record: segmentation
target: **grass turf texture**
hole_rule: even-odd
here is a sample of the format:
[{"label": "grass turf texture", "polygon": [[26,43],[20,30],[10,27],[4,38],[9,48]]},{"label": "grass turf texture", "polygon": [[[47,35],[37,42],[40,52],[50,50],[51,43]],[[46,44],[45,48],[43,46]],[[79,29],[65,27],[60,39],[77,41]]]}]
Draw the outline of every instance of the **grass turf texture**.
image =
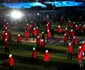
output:
[{"label": "grass turf texture", "polygon": [[[47,70],[49,69],[44,68],[44,64],[43,57],[44,54],[41,54],[38,50],[38,52],[37,56],[38,54],[36,61],[37,62],[33,64],[30,62],[32,62],[31,58],[32,52],[32,48],[37,46],[36,45],[35,43],[23,43],[23,46],[21,47],[17,46],[17,42],[10,42],[10,47],[9,45],[10,51],[11,54],[12,52],[14,59],[15,57],[15,61],[14,68],[16,70],[22,69],[20,70]],[[74,68],[78,68],[78,64],[78,61],[76,56],[74,54],[73,59],[74,60],[67,60],[67,54],[62,55],[64,54],[60,54],[58,53],[57,55],[57,51],[59,51],[63,53],[66,53],[67,52],[67,48],[62,46],[50,45],[46,45],[46,49],[49,49],[49,51],[51,55],[50,58],[51,56],[50,63],[50,69],[49,70],[59,70],[65,68],[63,69],[68,68],[70,68],[76,66],[77,66],[77,67]],[[7,60],[8,56],[8,54],[5,54],[4,51],[4,47],[5,46],[1,45],[0,50],[1,62],[4,62],[2,61]],[[4,69],[1,65],[0,69],[1,67],[1,70],[5,70]]]},{"label": "grass turf texture", "polygon": [[[14,70],[60,70],[64,69],[66,70],[76,68],[78,70],[79,68],[79,66],[77,58],[77,51],[74,51],[73,55],[73,59],[71,60],[67,60],[67,47],[62,46],[58,46],[54,44],[55,45],[52,45],[46,44],[46,49],[48,49],[51,55],[50,56],[51,60],[50,58],[50,68],[48,69],[49,68],[44,68],[44,63],[43,58],[44,54],[41,54],[39,50],[37,53],[37,56],[36,63],[32,64],[32,58],[31,60],[32,56],[32,48],[37,46],[36,45],[35,43],[29,43],[31,42],[24,43],[23,41],[22,46],[23,47],[20,47],[18,46],[16,41],[13,40],[17,39],[17,34],[20,33],[24,38],[24,32],[25,28],[23,28],[23,31],[20,31],[15,28],[11,28],[12,36],[12,41],[10,41],[9,45],[10,53],[12,53],[15,60],[14,69]],[[1,63],[7,60],[8,59],[8,55],[10,54],[4,53],[4,48],[3,43],[4,42],[0,41],[0,70],[5,70],[9,69],[7,67],[6,69],[2,67]],[[55,27],[55,32],[57,29],[57,27]],[[83,36],[78,36],[78,38],[80,38]],[[65,29],[65,25],[63,28]],[[41,30],[42,32],[42,28],[40,28]],[[1,33],[3,30],[0,31]],[[44,30],[45,30],[45,29],[43,26]],[[56,34],[55,34],[56,36],[58,35]],[[83,38],[85,38],[84,35]]]}]

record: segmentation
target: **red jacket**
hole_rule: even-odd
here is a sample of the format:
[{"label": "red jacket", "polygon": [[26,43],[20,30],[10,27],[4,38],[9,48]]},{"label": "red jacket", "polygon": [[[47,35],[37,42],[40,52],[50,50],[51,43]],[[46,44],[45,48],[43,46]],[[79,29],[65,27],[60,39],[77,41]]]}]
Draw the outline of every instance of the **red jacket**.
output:
[{"label": "red jacket", "polygon": [[40,44],[41,48],[45,48],[45,42],[43,41],[44,42],[40,42]]},{"label": "red jacket", "polygon": [[70,36],[73,37],[74,37],[74,31],[72,32],[70,32]]},{"label": "red jacket", "polygon": [[7,47],[8,47],[9,44],[8,41],[4,41],[4,46]]},{"label": "red jacket", "polygon": [[52,21],[49,21],[49,25],[51,28],[52,22]]},{"label": "red jacket", "polygon": [[33,35],[36,36],[37,34],[36,28],[34,31],[33,29]]},{"label": "red jacket", "polygon": [[8,29],[3,30],[7,33],[8,33]]},{"label": "red jacket", "polygon": [[73,48],[71,44],[69,47],[68,45],[68,52],[71,53],[73,52]]},{"label": "red jacket", "polygon": [[85,43],[83,44],[82,45],[82,50],[85,51]]},{"label": "red jacket", "polygon": [[37,39],[36,43],[39,44],[40,44],[40,40],[42,39],[38,38]]},{"label": "red jacket", "polygon": [[68,22],[68,26],[71,27],[73,25],[72,22]]},{"label": "red jacket", "polygon": [[75,30],[78,31],[79,29],[78,25],[77,28],[75,25]]},{"label": "red jacket", "polygon": [[26,28],[27,31],[30,31],[30,25],[27,25]]},{"label": "red jacket", "polygon": [[65,34],[68,35],[69,35],[69,30],[65,30]]},{"label": "red jacket", "polygon": [[51,38],[51,32],[47,32],[47,37],[50,38]]},{"label": "red jacket", "polygon": [[10,27],[10,24],[6,24],[6,26],[9,30]]},{"label": "red jacket", "polygon": [[10,40],[9,39],[9,34],[7,35],[5,35],[4,39]]},{"label": "red jacket", "polygon": [[36,58],[37,56],[37,51],[35,50],[33,50],[32,55],[33,58]]},{"label": "red jacket", "polygon": [[82,60],[83,57],[82,54],[78,53],[78,60]]},{"label": "red jacket", "polygon": [[37,35],[38,35],[40,31],[38,30],[40,29],[36,29]]},{"label": "red jacket", "polygon": [[29,35],[28,31],[25,31],[25,37],[28,38],[29,36]]},{"label": "red jacket", "polygon": [[62,27],[58,28],[58,33],[61,33],[62,32],[62,28],[60,28]]},{"label": "red jacket", "polygon": [[22,37],[20,36],[18,36],[17,41],[20,42],[22,41]]},{"label": "red jacket", "polygon": [[73,39],[73,44],[76,45],[78,44],[78,40],[76,39],[77,38]]},{"label": "red jacket", "polygon": [[82,53],[83,52],[83,48],[79,49],[78,53]]},{"label": "red jacket", "polygon": [[46,30],[50,30],[50,26],[48,26],[50,25],[46,26]]},{"label": "red jacket", "polygon": [[49,53],[45,53],[44,56],[44,61],[49,61],[50,59],[50,54]]},{"label": "red jacket", "polygon": [[68,36],[66,36],[68,35],[64,36],[64,42],[67,42],[68,40]]},{"label": "red jacket", "polygon": [[8,64],[11,66],[15,65],[14,64],[14,58],[13,57],[9,57],[8,60]]}]

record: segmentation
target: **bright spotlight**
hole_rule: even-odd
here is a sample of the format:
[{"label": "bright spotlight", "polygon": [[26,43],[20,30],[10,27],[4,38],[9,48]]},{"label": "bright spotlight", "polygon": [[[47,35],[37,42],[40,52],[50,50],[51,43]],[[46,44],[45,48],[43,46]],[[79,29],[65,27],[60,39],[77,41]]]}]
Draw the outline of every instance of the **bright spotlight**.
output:
[{"label": "bright spotlight", "polygon": [[36,14],[39,16],[39,13]]},{"label": "bright spotlight", "polygon": [[20,19],[22,17],[22,13],[19,11],[12,11],[10,15],[13,19]]}]

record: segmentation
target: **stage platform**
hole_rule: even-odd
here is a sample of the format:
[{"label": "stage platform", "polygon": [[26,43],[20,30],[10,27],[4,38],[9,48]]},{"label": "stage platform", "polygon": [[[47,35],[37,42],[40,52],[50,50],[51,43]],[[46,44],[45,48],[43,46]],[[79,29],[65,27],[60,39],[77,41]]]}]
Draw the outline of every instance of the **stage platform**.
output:
[{"label": "stage platform", "polygon": [[84,2],[80,2],[70,1],[56,1],[52,2],[46,2],[42,3],[36,2],[32,2],[18,3],[3,3],[1,4],[9,8],[16,8],[14,9],[18,8],[16,9],[27,8],[38,7],[38,6],[42,8],[47,8],[47,5],[45,4],[52,4],[52,6],[59,7],[70,7],[74,6],[72,7],[77,6],[85,6],[83,3]]}]

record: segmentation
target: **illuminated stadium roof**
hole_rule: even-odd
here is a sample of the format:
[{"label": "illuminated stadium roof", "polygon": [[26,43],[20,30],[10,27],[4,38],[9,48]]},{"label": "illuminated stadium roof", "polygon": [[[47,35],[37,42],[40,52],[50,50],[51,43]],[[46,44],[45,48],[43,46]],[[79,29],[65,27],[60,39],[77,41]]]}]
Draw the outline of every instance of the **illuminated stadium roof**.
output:
[{"label": "illuminated stadium roof", "polygon": [[38,2],[28,2],[24,3],[1,3],[7,7],[12,8],[23,8],[21,7],[25,8],[29,8],[39,6],[43,8],[46,8],[46,5],[42,4]]},{"label": "illuminated stadium roof", "polygon": [[62,7],[75,6],[82,6],[84,4],[81,2],[69,1],[56,1],[54,2],[44,2],[47,4],[52,4],[52,7],[54,5],[56,7]]},{"label": "illuminated stadium roof", "polygon": [[19,9],[23,7],[24,8],[30,8],[38,6],[42,8],[47,8],[47,6],[45,4],[52,4],[52,6],[59,7],[63,7],[76,6],[81,6],[85,5],[81,2],[69,1],[57,1],[53,2],[44,2],[44,4],[38,2],[33,2],[19,3],[2,3],[3,5],[9,8],[19,8]]}]

